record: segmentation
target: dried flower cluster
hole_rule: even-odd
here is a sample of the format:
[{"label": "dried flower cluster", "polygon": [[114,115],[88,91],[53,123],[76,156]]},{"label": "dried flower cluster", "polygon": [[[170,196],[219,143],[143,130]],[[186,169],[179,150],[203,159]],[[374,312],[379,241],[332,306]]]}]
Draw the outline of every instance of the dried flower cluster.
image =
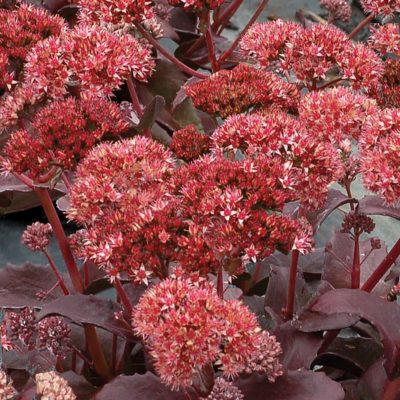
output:
[{"label": "dried flower cluster", "polygon": [[5,371],[1,370],[0,371],[0,399],[3,400],[13,400],[17,394],[17,392],[13,386],[13,382],[7,375]]},{"label": "dried flower cluster", "polygon": [[21,238],[23,244],[33,251],[42,251],[47,248],[49,243],[52,232],[52,228],[50,224],[45,224],[38,222],[36,222],[31,225],[27,226],[27,229],[23,232],[22,239]]},{"label": "dried flower cluster", "polygon": [[46,317],[37,323],[35,313],[32,308],[27,307],[19,312],[7,312],[5,317],[7,337],[13,342],[18,340],[25,345],[28,351],[36,349],[47,350],[60,359],[65,358],[70,348],[70,343],[71,331],[68,325],[62,317]]},{"label": "dried flower cluster", "polygon": [[219,366],[224,376],[234,377],[246,370],[255,370],[266,374],[269,380],[273,381],[283,373],[278,357],[282,350],[273,336],[269,336],[267,332],[262,332],[254,315],[240,302],[236,300],[222,301],[211,284],[206,281],[194,283],[189,278],[181,277],[176,279],[167,279],[149,289],[141,299],[133,314],[133,323],[136,332],[142,336],[149,347],[155,363],[155,367],[162,380],[174,389],[190,386],[197,370],[211,362]]},{"label": "dried flower cluster", "polygon": [[41,396],[40,399],[43,400],[76,400],[76,397],[68,383],[64,378],[60,376],[55,372],[51,372],[39,373],[35,375],[36,387],[36,393]]},{"label": "dried flower cluster", "polygon": [[296,86],[285,82],[277,76],[269,72],[255,69],[245,64],[240,64],[231,71],[225,70],[220,71],[201,81],[192,84],[185,87],[186,94],[192,98],[194,105],[204,111],[214,115],[218,115],[223,118],[246,111],[254,107],[266,107],[270,106],[286,108],[294,107],[300,95]]}]

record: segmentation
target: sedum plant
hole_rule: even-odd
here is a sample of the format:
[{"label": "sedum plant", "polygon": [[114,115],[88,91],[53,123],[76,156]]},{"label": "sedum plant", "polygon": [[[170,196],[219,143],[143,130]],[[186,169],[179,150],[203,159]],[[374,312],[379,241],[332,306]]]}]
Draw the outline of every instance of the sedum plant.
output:
[{"label": "sedum plant", "polygon": [[[366,15],[353,30],[343,23],[351,20],[352,6],[347,0],[320,0],[328,19],[299,13],[299,22],[276,20],[255,22],[269,1],[262,0],[250,20],[231,43],[223,33],[243,1],[109,0],[16,1],[4,0],[0,4],[0,211],[9,213],[41,204],[48,221],[30,224],[20,239],[32,252],[42,252],[49,265],[7,266],[0,270],[0,399],[126,399],[291,400],[396,399],[400,392],[399,349],[400,308],[395,301],[400,292],[399,277],[400,232],[392,231],[394,245],[389,249],[382,239],[372,235],[379,222],[376,215],[400,220],[400,67],[399,0],[360,0],[359,7]],[[56,238],[65,266],[57,265],[48,249],[51,238]],[[329,215],[335,226],[330,239],[319,230]],[[362,182],[365,196],[361,197],[354,188]],[[73,233],[66,234],[65,223],[69,224]]]}]

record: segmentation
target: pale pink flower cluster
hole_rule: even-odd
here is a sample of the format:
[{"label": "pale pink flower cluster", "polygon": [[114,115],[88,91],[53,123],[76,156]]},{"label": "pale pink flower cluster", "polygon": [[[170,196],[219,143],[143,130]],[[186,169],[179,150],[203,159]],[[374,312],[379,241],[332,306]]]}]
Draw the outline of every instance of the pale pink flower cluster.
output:
[{"label": "pale pink flower cluster", "polygon": [[350,19],[352,14],[352,10],[351,6],[347,0],[321,0],[320,3],[321,7],[325,8],[329,11],[331,19],[336,20],[341,20],[347,23]]},{"label": "pale pink flower cluster", "polygon": [[26,246],[33,251],[42,251],[46,249],[49,243],[50,237],[52,233],[52,228],[50,224],[44,224],[39,222],[35,222],[27,227],[27,229],[23,232],[22,239],[22,243]]},{"label": "pale pink flower cluster", "polygon": [[232,383],[224,379],[219,377],[215,381],[212,391],[207,398],[207,400],[244,400],[243,393]]},{"label": "pale pink flower cluster", "polygon": [[142,336],[154,360],[156,370],[163,381],[174,389],[190,386],[199,369],[210,363],[215,363],[226,377],[234,377],[243,372],[257,371],[266,374],[269,380],[273,381],[283,373],[278,357],[282,351],[275,338],[262,331],[258,324],[256,316],[238,300],[223,301],[218,296],[213,286],[208,281],[195,281],[181,276],[174,279],[169,278],[150,288],[142,297],[133,314],[133,325],[137,333]]},{"label": "pale pink flower cluster", "polygon": [[69,385],[67,380],[62,377],[52,370],[51,372],[39,373],[35,375],[36,387],[36,392],[40,397],[41,400],[76,400],[76,397],[73,391]]},{"label": "pale pink flower cluster", "polygon": [[373,48],[383,55],[390,53],[400,57],[400,30],[399,25],[394,23],[383,25],[379,25],[375,27],[372,27],[372,34],[370,38],[371,44]]}]

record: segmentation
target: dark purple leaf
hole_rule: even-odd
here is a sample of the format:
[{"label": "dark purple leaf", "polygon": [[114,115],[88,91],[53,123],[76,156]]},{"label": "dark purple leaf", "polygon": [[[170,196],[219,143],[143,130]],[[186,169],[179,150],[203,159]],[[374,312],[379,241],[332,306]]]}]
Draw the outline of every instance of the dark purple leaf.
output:
[{"label": "dark purple leaf", "polygon": [[330,379],[323,372],[299,371],[288,371],[274,383],[269,383],[264,375],[254,375],[246,379],[239,379],[236,383],[238,387],[242,390],[245,399],[258,400],[267,400],[271,399],[276,400],[344,400],[344,392],[340,384]]},{"label": "dark purple leaf", "polygon": [[[12,175],[5,176],[0,174],[0,215],[22,211],[36,207],[40,204],[39,200],[34,192],[29,187],[22,183]],[[66,190],[64,184],[57,184],[55,188],[49,192],[53,198],[57,198],[65,194]]]},{"label": "dark purple leaf", "polygon": [[77,396],[77,400],[85,400],[89,399],[92,394],[96,391],[96,388],[91,384],[82,376],[70,371],[61,374],[62,377],[67,380],[69,385],[72,389],[75,395]]},{"label": "dark purple leaf", "polygon": [[349,372],[354,375],[359,376],[373,364],[378,359],[382,356],[383,350],[381,344],[374,339],[366,337],[355,337],[336,337],[326,351],[320,353],[314,360],[313,365],[320,365],[329,366],[333,368],[340,369]]},{"label": "dark purple leaf", "polygon": [[383,358],[382,358],[369,367],[369,368],[363,375],[359,381],[358,386],[358,391],[362,399],[371,400],[382,400],[385,385],[387,381],[387,374],[384,367],[385,362]]},{"label": "dark purple leaf", "polygon": [[157,116],[165,106],[165,101],[163,97],[156,95],[149,105],[145,109],[142,117],[136,129],[137,131],[141,132],[147,129],[151,129],[153,126]]},{"label": "dark purple leaf", "polygon": [[372,195],[370,196],[366,196],[362,198],[359,202],[359,211],[365,214],[370,215],[380,215],[389,217],[394,218],[400,220],[400,207],[396,207],[391,205],[386,204],[385,200],[379,196]]},{"label": "dark purple leaf", "polygon": [[[179,105],[189,97],[186,94],[184,87],[182,86],[178,91],[172,103],[172,110],[173,112],[178,105]],[[194,83],[200,81],[200,78],[194,77],[192,77],[186,81],[185,85],[189,85]]]},{"label": "dark purple leaf", "polygon": [[[171,11],[169,21],[170,25],[175,28],[176,31],[181,34],[188,34],[192,36],[196,34],[197,21],[196,17],[193,13],[189,13],[185,12],[182,8],[174,7]],[[186,37],[189,35],[185,35]]]},{"label": "dark purple leaf", "polygon": [[42,291],[46,292],[53,287],[56,282],[54,274],[49,266],[39,266],[28,263],[21,266],[8,265],[0,269],[0,308],[7,308],[41,307],[48,302],[52,301],[58,297],[62,296],[62,291],[58,288],[54,289],[45,300],[38,300],[37,293]]},{"label": "dark purple leaf", "polygon": [[215,380],[215,375],[213,365],[210,363],[202,367],[195,375],[193,381],[193,386],[197,393],[202,397],[207,397],[211,392],[213,388]]},{"label": "dark purple leaf", "polygon": [[[350,289],[334,289],[324,294],[318,298],[310,308],[311,315],[308,314],[309,321],[315,317],[314,324],[314,330],[320,330],[339,329],[345,327],[343,317],[347,316],[351,322],[347,326],[353,325],[351,319],[362,319],[367,321],[378,330],[381,337],[386,361],[385,368],[389,375],[396,371],[399,354],[398,347],[400,343],[400,331],[398,328],[400,325],[400,308],[397,304],[388,302],[379,298],[375,295],[358,290]],[[298,329],[304,331],[310,331],[310,323],[305,327],[304,321],[299,321],[297,325]],[[338,320],[337,326],[332,327],[332,318]]]},{"label": "dark purple leaf", "polygon": [[[352,199],[348,197],[338,190],[332,189],[328,191],[327,199],[323,207],[317,210],[313,211],[306,211],[306,217],[312,226],[316,233],[320,227],[327,217],[334,211],[338,208],[346,204],[353,203],[357,203],[357,199]],[[285,215],[288,215],[294,218],[296,217],[298,212],[299,206],[299,202],[293,202],[286,204],[283,211]]]},{"label": "dark purple leaf", "polygon": [[[290,268],[284,267],[271,266],[271,271],[265,298],[265,306],[272,308],[279,315],[286,306],[289,277]],[[295,309],[300,309],[309,299],[309,295],[303,278],[299,272],[297,278],[295,301]]]},{"label": "dark purple leaf", "polygon": [[295,327],[300,330],[304,332],[312,332],[328,330],[335,330],[344,328],[352,326],[357,323],[360,319],[360,317],[356,315],[351,315],[348,313],[338,313],[330,315],[323,314],[323,315],[312,313],[308,311],[302,312],[297,321],[294,322]]},{"label": "dark purple leaf", "polygon": [[99,298],[92,295],[84,295],[78,294],[76,295],[65,296],[45,305],[37,316],[39,320],[51,315],[60,315],[65,317],[77,324],[91,324],[97,326],[113,333],[119,334],[131,340],[135,340],[131,328],[115,318],[115,313],[122,312],[122,307],[113,301]]},{"label": "dark purple leaf", "polygon": [[54,13],[55,13],[63,7],[69,4],[69,0],[44,0],[42,3],[45,8]]},{"label": "dark purple leaf", "polygon": [[279,326],[277,330],[274,331],[274,334],[281,345],[283,350],[283,354],[281,357],[281,361],[285,369],[286,370],[309,369],[313,361],[317,356],[318,351],[322,343],[322,334],[312,333],[311,334],[298,331],[290,321]]},{"label": "dark purple leaf", "polygon": [[110,400],[112,399],[119,400],[184,400],[186,396],[181,392],[174,392],[169,389],[163,384],[161,382],[158,377],[148,371],[146,374],[142,375],[136,374],[132,376],[126,376],[120,375],[112,381],[104,386],[93,398],[93,400]]},{"label": "dark purple leaf", "polygon": [[[333,233],[330,244],[328,245],[329,251],[326,252],[325,265],[323,270],[322,279],[327,281],[336,288],[351,288],[351,271],[354,253],[354,242],[348,234],[337,231]],[[371,253],[371,240],[367,240],[361,241],[360,245],[361,271],[361,285],[367,280],[387,254],[386,246],[382,245],[381,249],[374,249]],[[374,289],[374,293],[378,295],[386,295],[390,290],[395,281],[385,282],[385,276]]]}]

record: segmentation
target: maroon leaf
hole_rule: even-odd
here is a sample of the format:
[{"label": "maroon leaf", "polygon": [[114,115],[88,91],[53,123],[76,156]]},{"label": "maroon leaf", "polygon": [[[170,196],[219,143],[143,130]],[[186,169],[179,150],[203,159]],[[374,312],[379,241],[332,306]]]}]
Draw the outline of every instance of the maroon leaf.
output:
[{"label": "maroon leaf", "polygon": [[369,367],[369,368],[363,375],[360,380],[358,384],[358,391],[362,399],[375,400],[382,400],[384,389],[387,379],[387,374],[384,367],[384,359],[382,358]]},{"label": "maroon leaf", "polygon": [[63,7],[69,4],[69,0],[44,0],[42,3],[45,8],[54,13],[55,13]]},{"label": "maroon leaf", "polygon": [[215,380],[215,375],[213,365],[210,363],[202,367],[195,375],[193,381],[193,386],[197,393],[202,397],[207,397],[211,392],[213,388]]},{"label": "maroon leaf", "polygon": [[49,266],[39,266],[27,263],[21,266],[8,265],[0,269],[0,308],[7,308],[41,307],[47,302],[52,301],[58,297],[63,295],[61,290],[57,288],[50,293],[44,301],[37,298],[37,293],[42,291],[46,292],[53,287],[56,282],[54,274]]},{"label": "maroon leaf", "polygon": [[300,371],[288,371],[274,383],[269,383],[265,376],[254,375],[246,379],[239,379],[236,383],[238,387],[242,390],[245,399],[258,400],[264,400],[268,399],[279,400],[344,400],[344,392],[340,384],[335,382],[329,378],[322,372]]},{"label": "maroon leaf", "polygon": [[65,296],[45,305],[36,317],[40,320],[50,315],[60,315],[65,317],[77,324],[91,324],[97,326],[113,333],[119,334],[131,340],[135,339],[130,327],[115,318],[115,313],[122,312],[122,307],[113,301],[99,298],[92,295],[84,295],[79,294],[75,295]]},{"label": "maroon leaf", "polygon": [[[334,289],[324,294],[318,298],[310,308],[311,315],[307,315],[309,321],[316,318],[313,322],[314,330],[320,330],[339,329],[346,326],[344,317],[348,317],[350,322],[347,326],[354,324],[353,320],[362,319],[368,321],[380,334],[384,350],[386,361],[385,368],[389,375],[395,371],[397,362],[399,355],[398,347],[400,340],[400,307],[396,304],[385,301],[372,294],[358,290],[350,289]],[[300,321],[297,325],[298,329],[304,331],[310,331],[311,324],[304,324],[304,321]],[[332,318],[338,321],[336,326],[332,327]]]},{"label": "maroon leaf", "polygon": [[104,386],[93,398],[93,400],[108,400],[112,399],[119,400],[176,400],[184,400],[186,396],[181,392],[174,392],[169,389],[163,384],[161,382],[158,377],[148,371],[146,374],[142,375],[136,374],[132,376],[126,376],[120,375],[112,381]]},{"label": "maroon leaf", "polygon": [[281,357],[281,361],[286,370],[309,369],[313,361],[316,357],[323,340],[322,335],[318,334],[311,334],[298,331],[290,321],[278,327],[278,328],[274,333],[282,347],[283,351],[283,355]]},{"label": "maroon leaf", "polygon": [[141,132],[147,129],[151,129],[155,122],[156,118],[164,107],[165,105],[165,101],[163,97],[157,95],[148,105],[144,111],[143,115],[136,129],[137,131]]},{"label": "maroon leaf", "polygon": [[[353,259],[354,247],[354,242],[348,234],[337,231],[333,233],[333,237],[329,245],[329,251],[326,252],[325,265],[323,270],[322,279],[326,280],[336,288],[351,288],[351,271]],[[386,246],[382,245],[380,249],[375,249],[371,252],[371,240],[365,240],[360,242],[361,272],[361,285],[367,280],[387,254]],[[395,281],[385,282],[385,276],[374,289],[375,294],[385,296],[394,284]]]},{"label": "maroon leaf", "polygon": [[365,214],[370,215],[380,215],[389,217],[394,218],[400,220],[400,207],[396,207],[391,205],[386,204],[385,200],[379,196],[372,195],[370,196],[366,196],[361,199],[359,203],[359,211]]}]

